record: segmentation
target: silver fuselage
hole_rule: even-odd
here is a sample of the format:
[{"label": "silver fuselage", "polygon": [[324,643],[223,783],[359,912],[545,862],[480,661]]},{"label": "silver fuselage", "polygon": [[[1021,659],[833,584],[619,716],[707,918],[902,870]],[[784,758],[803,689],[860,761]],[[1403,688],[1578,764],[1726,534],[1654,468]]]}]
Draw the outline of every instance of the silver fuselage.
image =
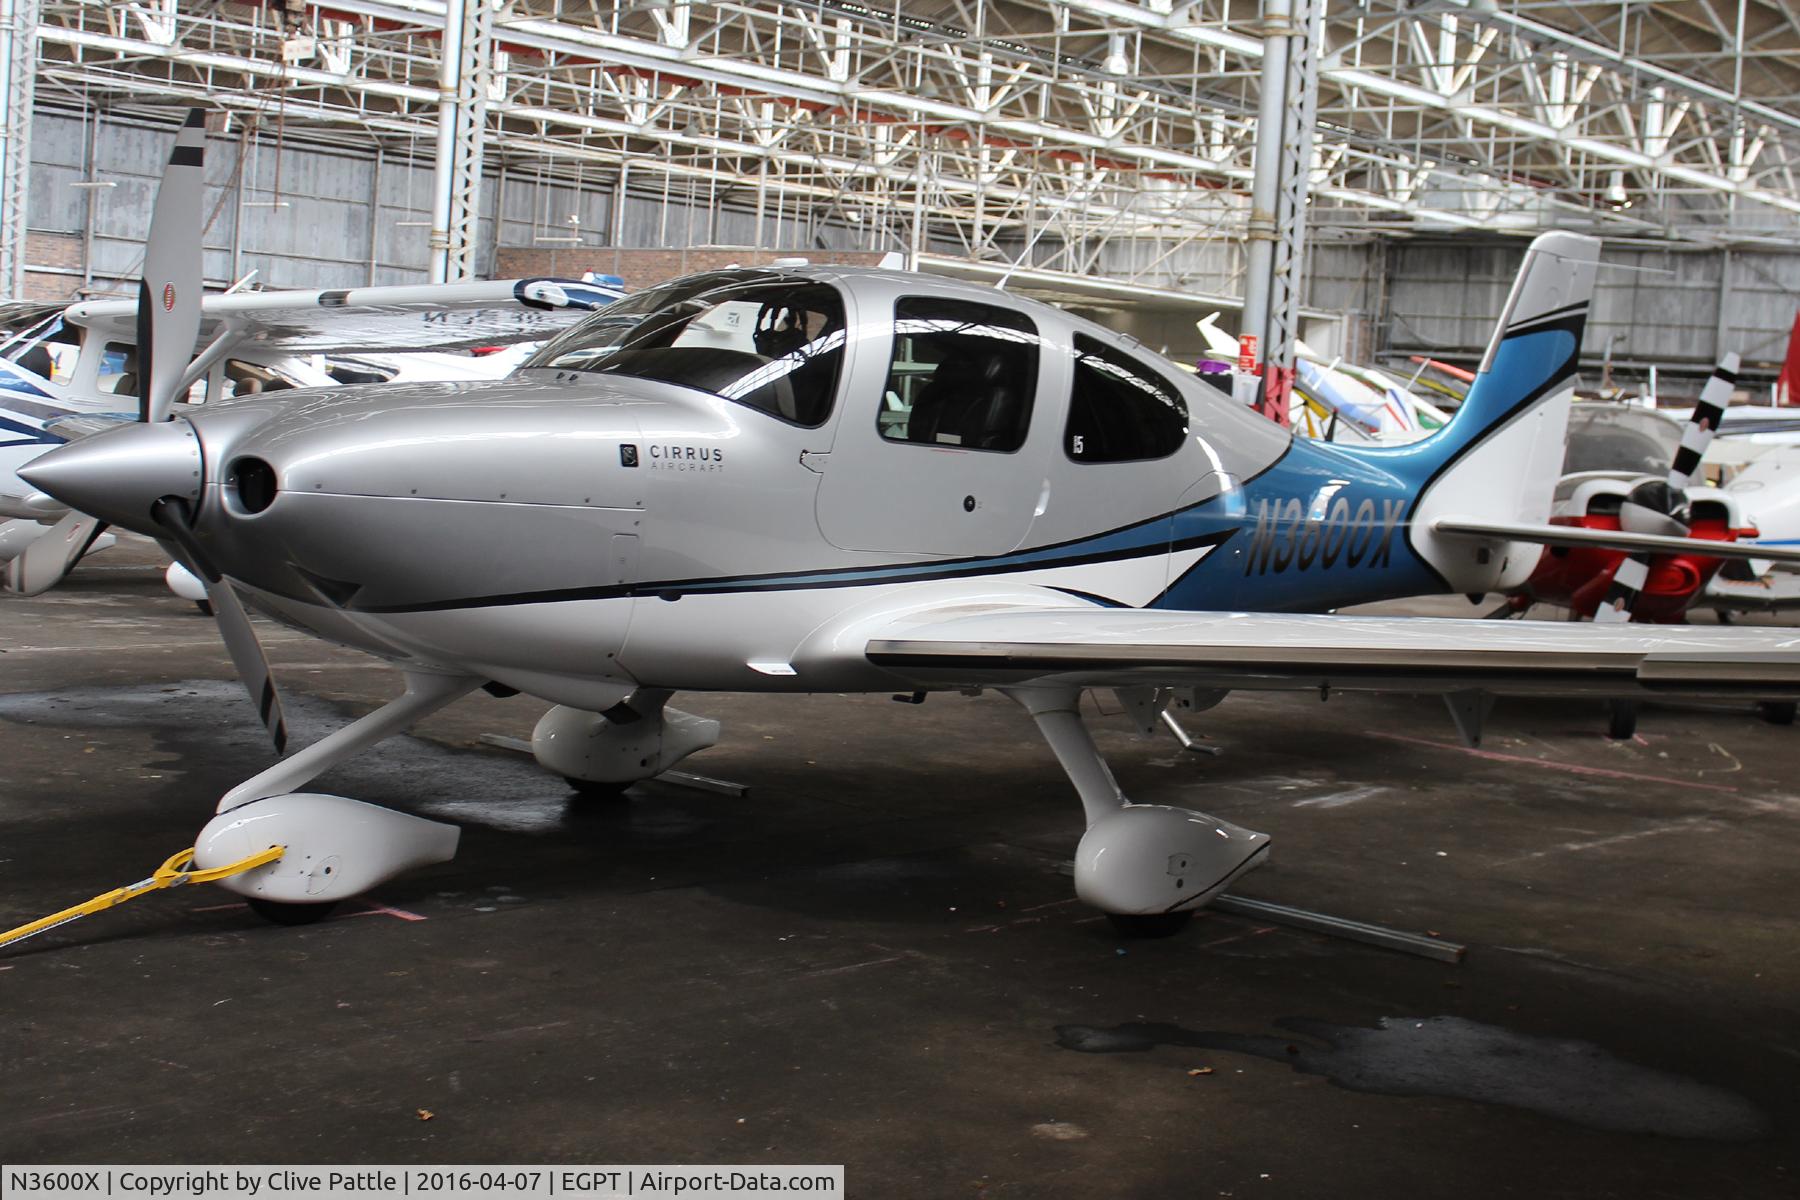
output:
[{"label": "silver fuselage", "polygon": [[[1282,455],[1289,435],[1145,352],[1182,390],[1194,420],[1182,450],[1156,462],[1080,464],[1061,452],[1074,332],[1119,339],[1082,318],[981,288],[929,280],[932,295],[953,292],[1026,309],[1044,346],[1026,443],[1012,454],[894,443],[880,437],[876,418],[889,358],[894,300],[922,289],[923,279],[894,273],[812,270],[844,293],[850,333],[834,411],[820,428],[804,428],[692,388],[633,378],[530,369],[493,383],[353,386],[226,403],[191,418],[203,449],[205,490],[197,506],[197,532],[222,568],[271,614],[336,640],[418,665],[480,674],[554,701],[591,708],[633,684],[683,689],[889,689],[891,676],[826,644],[847,628],[931,602],[949,576],[965,594],[987,562],[1136,525],[1226,492]],[[1163,592],[1180,566],[1163,543],[1143,555],[1094,563],[1000,563],[990,578],[993,595],[1043,599],[1045,586],[1141,607]],[[251,457],[270,464],[280,488],[265,510],[250,512],[234,484],[234,464]],[[866,577],[888,565],[905,568],[895,580]],[[806,669],[810,646],[831,677]]]}]

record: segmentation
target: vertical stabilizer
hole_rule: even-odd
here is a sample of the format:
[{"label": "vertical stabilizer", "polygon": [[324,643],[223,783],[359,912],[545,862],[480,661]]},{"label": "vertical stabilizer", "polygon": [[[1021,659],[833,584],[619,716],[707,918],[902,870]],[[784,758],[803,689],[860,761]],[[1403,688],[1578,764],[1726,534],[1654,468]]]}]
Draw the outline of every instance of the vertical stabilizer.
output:
[{"label": "vertical stabilizer", "polygon": [[1456,591],[1475,593],[1514,586],[1528,577],[1541,551],[1536,545],[1510,542],[1474,543],[1435,537],[1428,531],[1432,518],[1453,513],[1506,522],[1542,523],[1548,518],[1565,451],[1566,432],[1579,354],[1596,275],[1600,245],[1598,239],[1570,233],[1549,233],[1536,238],[1529,249],[1468,394],[1451,422],[1434,436],[1410,448],[1423,479],[1411,525],[1414,548]]}]

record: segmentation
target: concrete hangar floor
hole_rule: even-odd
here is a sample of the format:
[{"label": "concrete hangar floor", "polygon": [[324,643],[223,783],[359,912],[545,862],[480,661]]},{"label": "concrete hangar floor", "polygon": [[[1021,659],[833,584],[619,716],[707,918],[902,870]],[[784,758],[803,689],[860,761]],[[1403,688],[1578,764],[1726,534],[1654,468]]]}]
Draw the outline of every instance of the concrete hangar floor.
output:
[{"label": "concrete hangar floor", "polygon": [[[477,695],[320,782],[323,789],[460,822],[465,839],[453,863],[404,877],[310,928],[271,927],[213,888],[159,894],[0,952],[0,1162],[845,1163],[851,1196],[1792,1196],[1800,1192],[1800,732],[1724,707],[1647,708],[1635,742],[1609,743],[1592,704],[1503,702],[1481,753],[1463,751],[1436,700],[1240,695],[1193,723],[1226,753],[1209,759],[1099,720],[1101,745],[1135,799],[1192,804],[1275,835],[1275,858],[1241,893],[1454,938],[1471,946],[1459,967],[1212,912],[1172,940],[1124,942],[1073,899],[1065,866],[1079,831],[1075,798],[1027,720],[1003,699],[688,697],[690,707],[725,721],[725,739],[690,765],[750,785],[743,798],[647,783],[620,804],[585,806],[526,758],[481,744],[482,733],[528,734],[539,706]],[[59,591],[0,607],[0,924],[9,926],[138,877],[191,839],[225,789],[264,766],[268,750],[209,622],[162,588],[152,548],[128,543],[91,560]],[[388,697],[397,677],[366,659],[270,625],[264,633],[299,741]]]}]

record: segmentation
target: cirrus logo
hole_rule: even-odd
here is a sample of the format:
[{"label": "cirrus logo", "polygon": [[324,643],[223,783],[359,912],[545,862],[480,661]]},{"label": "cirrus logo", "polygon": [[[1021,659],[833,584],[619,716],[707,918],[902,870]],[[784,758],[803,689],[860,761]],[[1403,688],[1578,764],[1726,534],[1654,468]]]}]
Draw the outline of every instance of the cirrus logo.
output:
[{"label": "cirrus logo", "polygon": [[723,450],[714,446],[700,446],[669,444],[652,444],[646,449],[651,470],[698,472],[718,471],[722,468]]}]

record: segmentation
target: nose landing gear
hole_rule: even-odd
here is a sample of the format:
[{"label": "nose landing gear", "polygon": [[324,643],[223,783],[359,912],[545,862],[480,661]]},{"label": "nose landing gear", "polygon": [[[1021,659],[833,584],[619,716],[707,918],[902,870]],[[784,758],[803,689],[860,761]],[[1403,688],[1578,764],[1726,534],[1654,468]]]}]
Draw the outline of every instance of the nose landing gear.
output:
[{"label": "nose landing gear", "polygon": [[613,799],[632,783],[660,775],[687,756],[716,744],[720,734],[720,722],[666,707],[671,691],[642,688],[601,714],[558,705],[544,714],[533,731],[530,748],[541,767],[564,777],[582,798]]}]

